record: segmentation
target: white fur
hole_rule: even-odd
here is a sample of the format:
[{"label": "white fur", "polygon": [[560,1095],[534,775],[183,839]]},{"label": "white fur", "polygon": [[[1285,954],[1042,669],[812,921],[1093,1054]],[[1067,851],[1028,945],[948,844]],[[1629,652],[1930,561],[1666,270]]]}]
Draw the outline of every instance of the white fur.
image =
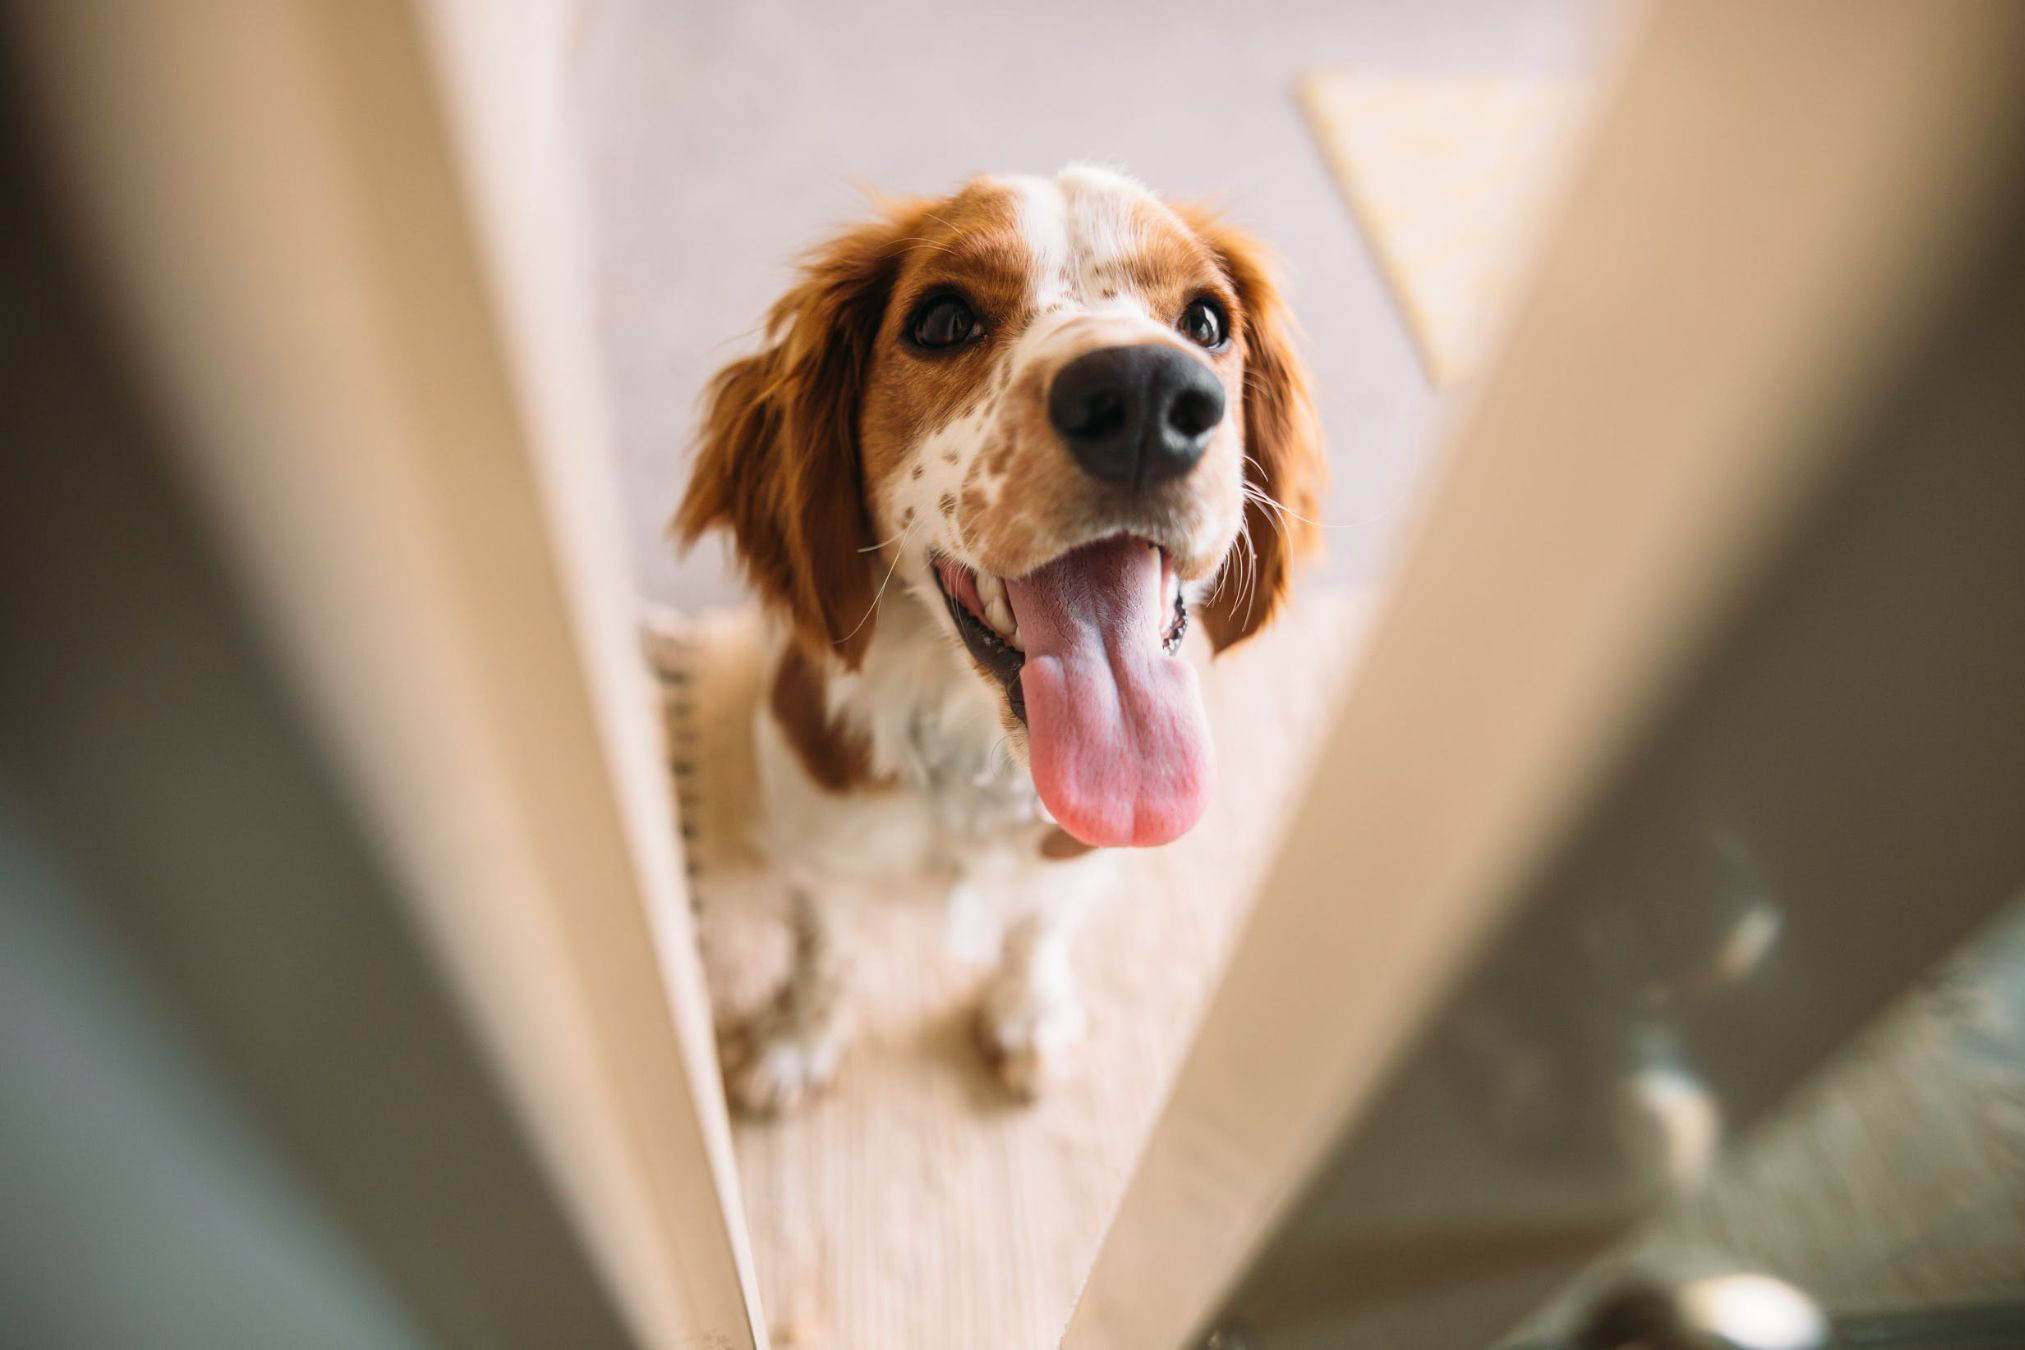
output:
[{"label": "white fur", "polygon": [[[1040,843],[1053,827],[1004,728],[1005,695],[971,666],[948,616],[928,560],[937,553],[990,572],[938,504],[970,487],[992,504],[1016,485],[972,468],[1007,415],[1006,397],[1028,371],[1098,345],[1183,341],[1130,292],[1104,297],[1104,269],[1136,248],[1134,217],[1152,199],[1137,183],[1106,169],[1076,165],[1054,178],[1006,178],[1029,253],[1032,321],[1004,350],[977,404],[924,436],[907,462],[922,473],[898,472],[875,484],[871,510],[889,570],[860,669],[828,672],[831,721],[866,737],[873,773],[894,785],[875,791],[830,792],[813,782],[765,705],[755,726],[764,814],[760,842],[799,896],[797,967],[778,1003],[754,1029],[750,1053],[731,1080],[735,1095],[749,1109],[778,1110],[828,1079],[843,1046],[845,1022],[840,997],[841,912],[853,895],[894,878],[936,877],[952,898],[951,945],[967,955],[999,955],[980,1010],[979,1038],[1013,1091],[1030,1095],[1054,1070],[1084,1028],[1068,958],[1068,937],[1117,876],[1118,855],[1100,851],[1067,861],[1043,858]],[[1196,502],[1137,531],[1162,538],[1173,554],[1221,560],[1236,536],[1242,504],[1233,489],[1225,502]],[[1074,525],[1055,544],[1057,552],[1117,532],[1120,521]],[[1225,472],[1238,473],[1240,419],[1232,415],[1218,433]],[[1205,576],[1187,585],[1192,599],[1210,583]]]},{"label": "white fur", "polygon": [[[855,904],[892,881],[938,879],[950,904],[949,945],[955,957],[1000,961],[980,1009],[979,1040],[1012,1091],[1029,1097],[1057,1072],[1085,1025],[1068,961],[1068,937],[1116,880],[1118,855],[1098,851],[1073,860],[1046,860],[1039,847],[1052,825],[1024,766],[1009,755],[999,713],[1004,696],[983,683],[925,609],[909,600],[885,605],[859,672],[830,677],[830,711],[835,721],[868,737],[874,772],[895,782],[891,789],[836,793],[814,783],[766,705],[754,717],[763,812],[759,843],[805,906],[797,921],[815,927],[813,950],[827,954],[850,946],[841,930]],[[841,979],[798,940],[797,966],[777,1003],[754,1025],[729,1081],[736,1101],[750,1112],[769,1114],[791,1107],[833,1075],[848,1033],[843,1000],[813,987]]]},{"label": "white fur", "polygon": [[[1009,479],[973,469],[1007,412],[1007,395],[1031,369],[1058,364],[1066,353],[1097,346],[1180,341],[1166,316],[1157,318],[1130,290],[1104,297],[1103,270],[1135,249],[1134,208],[1166,211],[1135,179],[1093,165],[1072,165],[1054,177],[1016,176],[992,180],[1015,194],[1017,217],[1031,259],[1030,284],[1036,316],[1005,350],[980,402],[925,436],[912,455],[923,476],[901,473],[874,487],[873,523],[893,550],[892,588],[911,590],[938,610],[940,605],[926,559],[938,553],[986,570],[1004,571],[1001,560],[982,559],[939,510],[941,500],[973,488],[992,502],[1010,488]],[[1202,505],[1184,518],[1161,521],[1163,540],[1176,556],[1222,559],[1238,531],[1243,502],[1234,492],[1213,507]],[[1241,447],[1240,419],[1234,415],[1219,429],[1209,459],[1226,456],[1235,475]],[[1116,524],[1094,523],[1057,541],[1056,553],[1116,531]],[[1194,595],[1211,579],[1198,577]]]}]

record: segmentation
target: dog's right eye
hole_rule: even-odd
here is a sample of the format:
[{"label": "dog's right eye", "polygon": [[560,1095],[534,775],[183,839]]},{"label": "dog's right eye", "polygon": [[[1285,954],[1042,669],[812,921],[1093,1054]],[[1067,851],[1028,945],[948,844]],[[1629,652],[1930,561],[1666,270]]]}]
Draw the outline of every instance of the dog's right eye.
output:
[{"label": "dog's right eye", "polygon": [[977,335],[981,328],[976,315],[962,298],[951,294],[931,299],[917,310],[909,329],[911,339],[916,346],[931,350],[955,347]]}]

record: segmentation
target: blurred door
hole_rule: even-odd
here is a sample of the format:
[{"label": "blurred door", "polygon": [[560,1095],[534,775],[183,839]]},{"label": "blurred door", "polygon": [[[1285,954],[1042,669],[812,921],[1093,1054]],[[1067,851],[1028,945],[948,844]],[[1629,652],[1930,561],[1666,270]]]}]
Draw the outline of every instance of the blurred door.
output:
[{"label": "blurred door", "polygon": [[[1858,1146],[1891,1101],[1941,1101],[1885,1072],[1866,1086],[1791,1092],[1918,977],[2025,891],[2025,131],[2025,12],[2011,6],[1661,6],[1487,378],[1474,397],[1288,842],[1129,1189],[1063,1343],[1074,1350],[1343,1350],[1494,1345],[1573,1279],[1575,1295],[1527,1332],[1545,1344],[1677,1346],[1855,1344],[2025,1344],[2025,1214],[1996,1192],[2025,1173],[1947,1170],[1962,1140],[1944,1129],[1912,1151],[1955,1216],[1982,1224],[1983,1242],[1916,1286],[1929,1306],[1877,1307],[1898,1253],[1866,1245],[1865,1224],[1888,1225],[1905,1179]],[[1787,1247],[1786,1287],[1747,1283],[1742,1326],[1630,1330],[1597,1312],[1577,1275],[1613,1250],[1643,1257],[1654,1298],[1677,1313],[1724,1241],[1765,1248],[1824,1198],[1847,1222]],[[1711,1253],[1618,1243],[1681,1195],[1722,1187],[1730,1209]],[[1812,1145],[1751,1172],[1754,1125]],[[1776,1126],[1782,1104],[1827,1100],[1833,1129]],[[1950,1070],[1945,1046],[1900,1067],[1913,1078]]]},{"label": "blurred door", "polygon": [[9,7],[6,332],[13,488],[5,496],[4,714],[0,720],[9,957],[9,1082],[47,1089],[7,1109],[0,1167],[8,1195],[0,1310],[36,1343],[764,1346],[650,689],[637,648],[569,249],[571,186],[549,95],[567,47],[566,7],[401,3],[85,3]]}]

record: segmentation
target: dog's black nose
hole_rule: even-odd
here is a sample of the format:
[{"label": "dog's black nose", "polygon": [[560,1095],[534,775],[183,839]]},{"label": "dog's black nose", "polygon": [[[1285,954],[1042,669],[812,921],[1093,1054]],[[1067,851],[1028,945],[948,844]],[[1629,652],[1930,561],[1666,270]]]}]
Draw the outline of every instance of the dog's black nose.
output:
[{"label": "dog's black nose", "polygon": [[1096,479],[1131,488],[1150,486],[1183,475],[1199,461],[1225,411],[1225,392],[1215,373],[1201,361],[1172,346],[1158,343],[1097,349],[1074,359],[1056,374],[1049,393],[1049,417],[1079,465]]}]

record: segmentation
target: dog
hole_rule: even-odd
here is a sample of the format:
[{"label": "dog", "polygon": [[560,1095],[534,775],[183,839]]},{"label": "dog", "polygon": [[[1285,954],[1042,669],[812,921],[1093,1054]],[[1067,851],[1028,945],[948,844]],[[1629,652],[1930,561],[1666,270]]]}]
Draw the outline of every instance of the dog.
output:
[{"label": "dog", "polygon": [[1215,757],[1193,666],[1179,652],[1192,621],[1219,651],[1252,635],[1282,606],[1296,562],[1313,552],[1326,462],[1290,313],[1262,245],[1203,207],[1168,203],[1121,173],[1074,165],[1051,177],[979,177],[946,198],[893,201],[813,252],[765,322],[763,349],[721,370],[706,390],[700,446],[672,529],[684,547],[721,528],[773,620],[755,735],[763,813],[759,839],[792,895],[794,966],[776,1001],[748,1027],[726,1082],[734,1104],[759,1115],[783,1110],[832,1080],[849,1036],[847,897],[898,873],[944,878],[955,906],[994,919],[997,963],[978,1008],[978,1039],[1009,1090],[1030,1098],[1058,1071],[1085,1029],[1068,956],[1070,937],[1095,900],[1115,884],[1117,849],[1166,844],[1194,826],[1212,793]]}]

